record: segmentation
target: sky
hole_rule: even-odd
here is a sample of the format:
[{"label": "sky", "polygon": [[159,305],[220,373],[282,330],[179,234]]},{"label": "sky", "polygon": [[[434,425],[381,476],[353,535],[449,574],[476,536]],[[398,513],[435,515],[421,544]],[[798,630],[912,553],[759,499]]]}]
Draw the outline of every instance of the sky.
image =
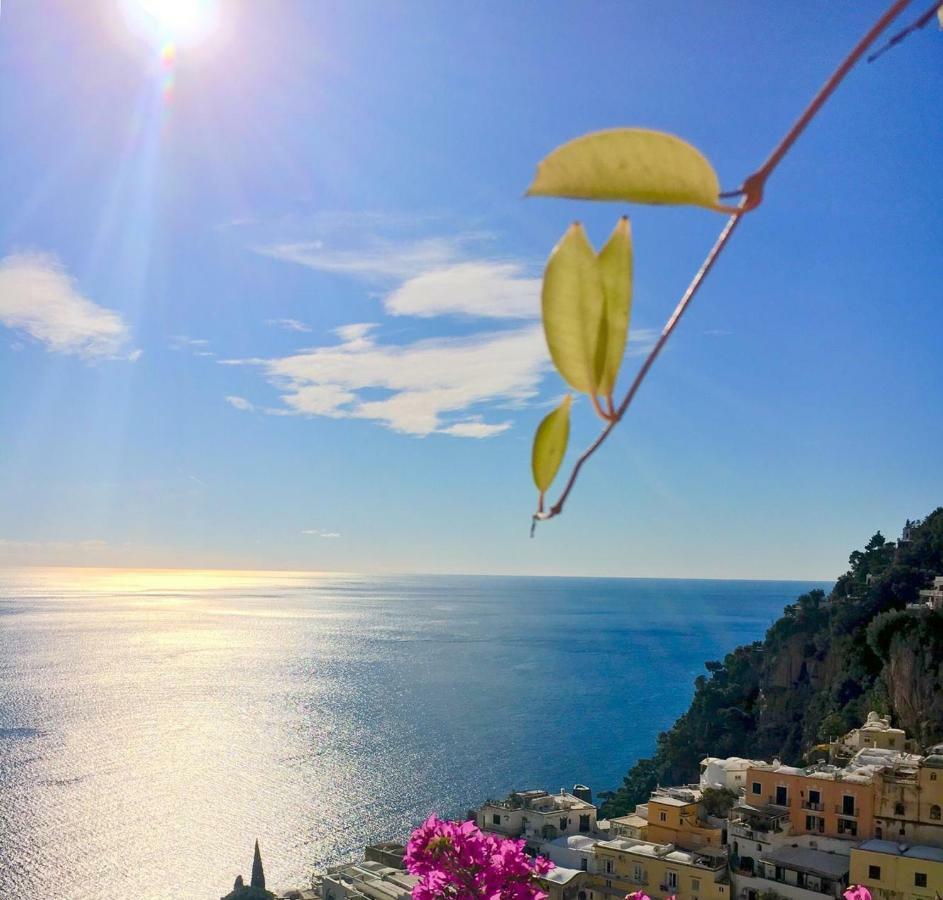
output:
[{"label": "sky", "polygon": [[[567,139],[608,126],[642,126],[676,133],[704,151],[729,189],[759,165],[838,61],[883,9],[883,3],[485,2],[470,4],[206,0],[207,29],[157,27],[146,7],[160,0],[7,0],[0,25],[0,565],[78,565],[738,578],[834,578],[875,529],[894,538],[903,523],[943,504],[943,311],[942,36],[934,24],[853,73],[772,178],[762,207],[747,217],[611,440],[585,470],[563,516],[527,535],[536,499],[529,468],[532,431],[566,388],[551,369],[539,322],[540,275],[549,252],[571,221],[581,219],[598,247],[624,212],[631,217],[635,246],[634,312],[622,390],[724,222],[710,210],[523,198],[539,159]],[[569,462],[600,428],[585,400],[575,405]]]}]

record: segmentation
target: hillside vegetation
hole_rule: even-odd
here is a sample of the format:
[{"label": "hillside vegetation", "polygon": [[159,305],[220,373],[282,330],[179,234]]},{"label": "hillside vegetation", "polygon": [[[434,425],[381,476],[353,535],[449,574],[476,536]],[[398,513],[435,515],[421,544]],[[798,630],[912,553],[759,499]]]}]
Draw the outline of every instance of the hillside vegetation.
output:
[{"label": "hillside vegetation", "polygon": [[764,640],[736,648],[724,660],[706,663],[707,675],[697,677],[692,704],[669,730],[659,735],[654,756],[639,760],[602,806],[602,815],[615,816],[630,812],[658,785],[696,782],[703,756],[766,758],[800,765],[814,747],[861,724],[871,709],[887,715],[925,746],[943,739],[943,613],[904,609],[935,576],[943,573],[943,506],[909,529],[909,541],[889,542],[877,532],[863,550],[851,553],[849,570],[839,578],[829,596],[818,590],[800,596],[768,630]]}]

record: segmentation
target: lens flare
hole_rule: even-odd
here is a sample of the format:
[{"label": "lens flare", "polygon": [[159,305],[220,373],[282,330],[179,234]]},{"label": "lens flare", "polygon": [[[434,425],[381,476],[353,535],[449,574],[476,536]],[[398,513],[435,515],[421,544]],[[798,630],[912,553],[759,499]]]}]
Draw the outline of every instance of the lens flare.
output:
[{"label": "lens flare", "polygon": [[216,30],[219,20],[219,0],[124,0],[125,14],[132,29],[162,47],[171,43],[178,46],[191,45],[207,38]]}]

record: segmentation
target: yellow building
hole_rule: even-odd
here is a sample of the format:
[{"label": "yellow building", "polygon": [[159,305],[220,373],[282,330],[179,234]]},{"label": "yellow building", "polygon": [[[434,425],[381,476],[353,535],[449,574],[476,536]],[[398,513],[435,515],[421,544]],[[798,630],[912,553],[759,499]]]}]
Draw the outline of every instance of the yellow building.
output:
[{"label": "yellow building", "polygon": [[590,877],[594,898],[620,899],[629,893],[642,890],[654,900],[660,900],[673,895],[689,900],[731,900],[725,854],[716,852],[692,852],[679,849],[673,845],[626,839],[615,839],[596,843],[597,872]]},{"label": "yellow building", "polygon": [[[943,754],[932,752],[924,758],[904,754],[889,759],[875,777],[874,837],[891,841],[943,847]],[[870,751],[876,754],[882,751]]]},{"label": "yellow building", "polygon": [[721,828],[712,826],[703,820],[700,804],[701,792],[693,789],[662,789],[653,793],[642,809],[647,808],[647,824],[645,840],[661,844],[672,843],[684,849],[721,848],[723,844],[723,832]]},{"label": "yellow building", "polygon": [[875,839],[865,842],[851,851],[850,884],[864,884],[871,892],[875,900],[903,900],[908,897],[917,900],[933,900],[943,894],[943,848],[901,844],[895,842]]},{"label": "yellow building", "polygon": [[647,817],[634,813],[626,816],[609,818],[609,834],[611,838],[620,837],[641,840],[648,840],[647,828],[648,824]]}]

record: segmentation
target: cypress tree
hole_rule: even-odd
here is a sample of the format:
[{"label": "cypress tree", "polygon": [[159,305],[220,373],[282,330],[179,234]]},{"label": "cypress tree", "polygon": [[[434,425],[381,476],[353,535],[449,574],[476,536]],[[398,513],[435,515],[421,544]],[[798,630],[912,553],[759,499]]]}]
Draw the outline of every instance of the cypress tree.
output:
[{"label": "cypress tree", "polygon": [[265,877],[260,852],[258,840],[255,843],[254,855],[250,885],[251,888],[257,888],[263,891],[265,890]]}]

